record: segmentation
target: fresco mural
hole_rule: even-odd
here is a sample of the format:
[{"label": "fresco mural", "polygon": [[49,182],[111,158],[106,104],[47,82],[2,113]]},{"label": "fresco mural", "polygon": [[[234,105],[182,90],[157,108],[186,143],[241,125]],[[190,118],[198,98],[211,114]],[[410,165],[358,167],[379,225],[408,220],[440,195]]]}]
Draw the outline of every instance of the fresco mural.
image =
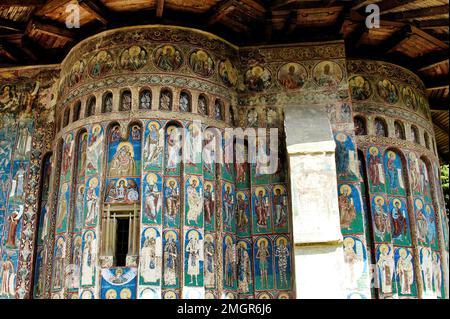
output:
[{"label": "fresco mural", "polygon": [[136,299],[136,270],[131,268],[116,268],[114,269],[103,269],[101,273],[101,299]]}]

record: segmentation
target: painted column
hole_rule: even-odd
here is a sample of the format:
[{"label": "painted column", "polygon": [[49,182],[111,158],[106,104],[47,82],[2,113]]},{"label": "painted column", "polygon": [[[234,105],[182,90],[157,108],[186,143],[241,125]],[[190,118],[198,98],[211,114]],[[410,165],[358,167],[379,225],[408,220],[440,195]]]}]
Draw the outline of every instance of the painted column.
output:
[{"label": "painted column", "polygon": [[[335,145],[329,124],[328,118],[324,112],[310,107],[287,105],[285,109],[285,123],[287,147],[289,162],[290,186],[292,197],[293,233],[295,260],[296,298],[344,298],[345,294],[343,281],[344,271],[344,262],[337,193],[337,182],[335,158]],[[305,119],[300,123],[295,119]]]}]

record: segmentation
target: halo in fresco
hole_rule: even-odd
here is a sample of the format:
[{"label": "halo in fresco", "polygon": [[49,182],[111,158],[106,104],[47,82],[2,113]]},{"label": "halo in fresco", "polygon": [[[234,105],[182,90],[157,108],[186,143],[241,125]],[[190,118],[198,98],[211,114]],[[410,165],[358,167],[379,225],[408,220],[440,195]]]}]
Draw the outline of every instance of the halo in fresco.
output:
[{"label": "halo in fresco", "polygon": [[393,104],[397,103],[399,98],[398,94],[398,90],[396,86],[389,80],[387,79],[382,79],[384,80],[380,80],[377,84],[377,90],[379,95],[382,99],[385,102],[389,104]]},{"label": "halo in fresco", "polygon": [[369,81],[362,76],[358,75],[354,76],[349,79],[349,86],[352,96],[353,99],[358,100],[365,100],[369,98],[371,96],[372,92],[371,86]]},{"label": "halo in fresco", "polygon": [[180,50],[174,46],[170,45],[162,45],[155,50],[154,57],[154,64],[160,69],[166,71],[174,71],[178,69],[183,63],[183,56]]},{"label": "halo in fresco", "polygon": [[271,84],[272,77],[269,70],[259,65],[257,65],[248,69],[245,74],[244,79],[244,83],[249,91],[254,91],[259,92],[264,90],[268,88]]},{"label": "halo in fresco", "polygon": [[201,49],[195,51],[190,54],[189,63],[193,71],[198,74],[202,76],[208,77],[212,75],[214,71],[214,62],[210,55],[205,51]]},{"label": "halo in fresco", "polygon": [[330,61],[322,61],[315,65],[313,72],[313,78],[317,85],[324,87],[334,87],[338,85],[342,80],[343,76],[343,72],[340,66],[336,62]]},{"label": "halo in fresco", "polygon": [[147,51],[143,48],[139,46],[135,45],[123,51],[120,56],[120,66],[124,69],[131,71],[135,71],[142,68],[147,62],[148,58]]},{"label": "halo in fresco", "polygon": [[75,62],[71,69],[69,77],[69,82],[70,86],[72,86],[78,83],[82,80],[82,76],[86,66],[85,62],[82,60],[80,60]]},{"label": "halo in fresco", "polygon": [[237,71],[236,69],[229,59],[228,59],[220,61],[218,69],[220,77],[225,84],[230,87],[234,87],[236,85],[238,77]]},{"label": "halo in fresco", "polygon": [[280,67],[278,74],[278,80],[281,85],[288,90],[292,90],[299,89],[303,87],[308,75],[306,69],[301,65],[297,63],[287,63]]},{"label": "halo in fresco", "polygon": [[106,51],[103,50],[99,52],[90,60],[89,65],[89,73],[92,77],[97,78],[95,77],[100,77],[111,71],[114,66],[114,62],[112,57],[110,53]]}]

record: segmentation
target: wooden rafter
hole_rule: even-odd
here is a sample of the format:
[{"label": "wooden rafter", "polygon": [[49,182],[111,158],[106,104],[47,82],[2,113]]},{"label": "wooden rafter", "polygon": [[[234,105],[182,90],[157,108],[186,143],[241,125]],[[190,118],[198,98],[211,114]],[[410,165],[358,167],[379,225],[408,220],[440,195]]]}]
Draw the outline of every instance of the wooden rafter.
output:
[{"label": "wooden rafter", "polygon": [[108,22],[108,17],[109,13],[108,10],[104,4],[98,0],[78,0],[79,5],[82,7],[91,14],[98,20],[103,24],[107,24]]},{"label": "wooden rafter", "polygon": [[7,32],[23,32],[24,28],[25,30],[25,25],[21,23],[17,23],[17,22],[0,17],[0,29],[4,29],[9,31]]},{"label": "wooden rafter", "polygon": [[22,7],[33,7],[40,6],[44,5],[47,0],[1,0],[0,5],[0,7],[19,6]]},{"label": "wooden rafter", "polygon": [[439,89],[448,88],[449,86],[449,80],[448,73],[447,75],[435,77],[428,79],[424,79],[424,82],[427,90],[435,90]]},{"label": "wooden rafter", "polygon": [[412,35],[413,31],[412,32],[412,28],[410,25],[406,25],[397,31],[381,44],[381,46],[383,49],[384,53],[390,53],[396,49],[400,44]]},{"label": "wooden rafter", "polygon": [[207,22],[208,25],[213,25],[223,17],[236,8],[235,1],[233,0],[227,0],[223,2],[220,2],[210,9],[209,16],[209,18]]},{"label": "wooden rafter", "polygon": [[165,0],[157,0],[156,5],[156,17],[161,18],[163,14],[164,4],[165,4]]},{"label": "wooden rafter", "polygon": [[448,27],[449,25],[449,20],[447,19],[434,19],[432,20],[416,21],[412,22],[417,25],[417,27],[421,28],[422,29],[434,28],[441,27]]},{"label": "wooden rafter", "polygon": [[8,59],[14,62],[18,62],[17,53],[16,55],[13,49],[12,51],[9,45],[4,43],[0,43],[0,53],[3,53],[3,57],[4,56]]},{"label": "wooden rafter", "polygon": [[297,25],[298,13],[299,12],[295,10],[290,12],[285,21],[285,23],[283,29],[285,34],[291,34],[295,29]]},{"label": "wooden rafter", "polygon": [[75,39],[75,34],[69,29],[64,26],[61,26],[52,21],[44,20],[38,18],[34,18],[30,20],[27,28],[35,29],[42,33],[55,37],[62,38],[71,41]]},{"label": "wooden rafter", "polygon": [[429,53],[415,60],[415,69],[419,72],[424,71],[431,68],[443,63],[448,62],[449,58],[449,54],[448,50],[443,50],[438,52],[434,51]]},{"label": "wooden rafter", "polygon": [[418,0],[391,0],[387,1],[383,1],[377,4],[380,10],[380,14],[384,14],[388,11],[394,9],[404,6],[410,3],[416,2]]},{"label": "wooden rafter", "polygon": [[443,5],[441,6],[428,7],[424,8],[411,10],[385,14],[385,18],[392,20],[406,20],[420,18],[428,17],[438,15],[445,14],[449,13],[449,6],[447,5]]}]

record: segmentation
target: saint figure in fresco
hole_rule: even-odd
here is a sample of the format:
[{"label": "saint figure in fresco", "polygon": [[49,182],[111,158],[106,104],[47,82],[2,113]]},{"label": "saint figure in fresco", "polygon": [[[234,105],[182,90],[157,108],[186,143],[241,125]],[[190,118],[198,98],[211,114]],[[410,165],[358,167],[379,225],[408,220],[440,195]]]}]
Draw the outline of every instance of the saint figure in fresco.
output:
[{"label": "saint figure in fresco", "polygon": [[375,198],[374,215],[374,220],[375,226],[379,234],[380,234],[383,238],[385,233],[390,233],[390,221],[387,213],[383,206],[384,204],[384,199],[380,197]]},{"label": "saint figure in fresco", "polygon": [[432,257],[429,250],[426,248],[422,248],[421,253],[422,251],[421,269],[423,273],[424,287],[427,292],[432,292],[433,288],[433,284],[432,263]]},{"label": "saint figure in fresco", "polygon": [[134,160],[132,151],[131,146],[125,144],[118,148],[117,153],[112,157],[109,173],[110,176],[122,177],[123,176],[134,176],[136,172],[136,164]]},{"label": "saint figure in fresco", "polygon": [[158,187],[156,183],[151,183],[153,184],[147,184],[146,183],[144,192],[145,200],[145,212],[147,216],[148,216],[150,220],[156,220],[157,214],[160,208],[161,204],[161,199]]},{"label": "saint figure in fresco", "polygon": [[422,241],[422,242],[426,242],[427,240],[429,227],[427,218],[423,211],[423,208],[421,202],[416,202],[416,214],[418,229],[418,239]]},{"label": "saint figure in fresco", "polygon": [[160,136],[160,131],[157,127],[156,125],[150,125],[149,129],[150,129],[145,145],[144,150],[144,158],[146,163],[153,163],[157,162],[160,158],[163,150],[163,147],[160,142],[161,137]]},{"label": "saint figure in fresco", "polygon": [[176,182],[174,180],[170,180],[168,184],[170,186],[165,188],[165,201],[166,205],[165,210],[166,214],[165,214],[168,219],[173,222],[179,210],[179,197],[178,190],[176,186]]},{"label": "saint figure in fresco", "polygon": [[146,283],[156,282],[157,278],[157,271],[156,248],[156,240],[154,236],[149,236],[145,238],[142,250],[142,255],[141,264],[142,269],[141,274],[143,278]]},{"label": "saint figure in fresco", "polygon": [[275,256],[278,257],[278,261],[277,268],[279,274],[280,282],[282,286],[283,287],[287,287],[289,286],[288,279],[288,274],[287,270],[289,258],[289,250],[284,239],[281,239],[277,245],[275,252]]},{"label": "saint figure in fresco", "polygon": [[433,252],[433,278],[436,290],[437,295],[438,299],[442,297],[442,279],[441,264],[439,255],[435,252]]},{"label": "saint figure in fresco", "polygon": [[381,288],[382,292],[388,294],[392,293],[392,278],[393,272],[394,266],[393,268],[394,263],[392,253],[390,253],[389,247],[383,244],[380,248],[380,254],[378,258],[377,264],[379,273],[381,277]]},{"label": "saint figure in fresco", "polygon": [[177,246],[174,240],[173,236],[169,236],[164,248],[164,259],[165,257],[164,265],[164,281],[165,285],[171,286],[176,285],[177,271],[177,265],[178,251]]},{"label": "saint figure in fresco", "polygon": [[351,188],[347,185],[342,185],[348,187],[341,187],[341,192],[342,192],[338,199],[340,212],[340,219],[341,227],[344,228],[349,228],[352,223],[356,217],[356,211],[351,193]]},{"label": "saint figure in fresco", "polygon": [[388,170],[390,186],[391,192],[398,192],[399,182],[399,177],[397,168],[395,163],[396,155],[393,153],[388,153],[387,169]]},{"label": "saint figure in fresco", "polygon": [[87,207],[86,224],[88,225],[94,223],[95,220],[97,215],[97,207],[98,197],[96,194],[95,186],[90,184],[88,189],[87,196]]},{"label": "saint figure in fresco", "polygon": [[234,216],[234,201],[233,196],[231,192],[231,187],[227,185],[223,198],[224,208],[225,224],[230,225],[228,226],[232,225],[232,220]]},{"label": "saint figure in fresco", "polygon": [[13,248],[17,247],[16,246],[16,232],[19,221],[23,213],[23,209],[22,207],[19,211],[15,210],[11,214],[8,218],[9,223],[8,234],[6,243],[6,247]]},{"label": "saint figure in fresco", "polygon": [[214,287],[215,280],[214,279],[214,259],[215,251],[214,244],[211,238],[212,237],[207,237],[206,236],[204,245],[205,259],[205,287],[210,288]]},{"label": "saint figure in fresco", "polygon": [[383,173],[381,167],[381,161],[379,157],[377,156],[378,152],[379,151],[371,151],[369,156],[368,163],[370,181],[374,187],[378,187],[381,183],[381,181],[380,177],[381,177]]},{"label": "saint figure in fresco", "polygon": [[281,193],[281,189],[276,187],[275,192],[273,199],[273,203],[275,212],[275,226],[278,227],[283,227],[286,225],[287,217],[286,206],[287,208],[287,200],[286,195]]},{"label": "saint figure in fresco", "polygon": [[188,258],[187,273],[190,277],[190,281],[189,283],[194,285],[198,285],[198,276],[200,272],[200,247],[198,239],[196,236],[192,236],[189,240],[189,241],[186,247],[186,251],[188,254]]},{"label": "saint figure in fresco", "polygon": [[238,266],[238,288],[241,293],[247,293],[250,291],[249,287],[252,282],[252,278],[250,258],[244,243],[241,243],[238,247],[238,254],[237,259],[238,263],[237,268]]},{"label": "saint figure in fresco", "polygon": [[229,287],[233,287],[235,281],[234,274],[235,274],[234,269],[234,251],[231,239],[230,239],[226,241],[225,256],[225,273],[226,271],[225,277],[225,281],[227,286]]},{"label": "saint figure in fresco", "polygon": [[53,286],[56,288],[61,288],[62,286],[62,282],[64,275],[64,266],[65,251],[64,242],[61,238],[61,240],[58,240],[57,245],[55,252],[54,273],[54,282]]},{"label": "saint figure in fresco", "polygon": [[269,214],[269,210],[267,198],[264,195],[264,191],[260,190],[257,195],[256,199],[255,200],[255,207],[257,218],[257,226],[260,227],[267,227],[267,221]]},{"label": "saint figure in fresco", "polygon": [[196,184],[198,183],[196,178],[191,178],[191,183],[188,185],[187,190],[188,209],[187,216],[187,224],[191,224],[192,221],[196,225],[199,221],[199,217],[201,216],[203,205],[203,200],[201,188],[197,190],[198,185]]},{"label": "saint figure in fresco", "polygon": [[205,222],[210,225],[212,221],[212,217],[214,213],[214,200],[213,193],[211,189],[211,185],[210,184],[206,184],[206,188],[204,192],[203,200],[205,201],[203,202],[204,208],[204,214]]},{"label": "saint figure in fresco", "polygon": [[347,176],[349,172],[349,153],[346,145],[345,144],[347,138],[348,137],[343,134],[338,134],[336,138],[336,158],[337,170],[338,174],[343,176]]},{"label": "saint figure in fresco", "polygon": [[268,288],[268,267],[271,265],[268,265],[268,258],[270,257],[270,253],[268,249],[267,250],[267,245],[265,240],[260,240],[259,244],[258,245],[258,249],[256,255],[256,259],[260,260],[259,261],[260,288]]},{"label": "saint figure in fresco", "polygon": [[14,275],[14,267],[12,262],[10,256],[8,256],[6,261],[3,262],[2,267],[2,275],[0,295],[6,296],[10,296],[13,294],[10,290],[10,283],[11,279]]},{"label": "saint figure in fresco", "polygon": [[413,271],[413,265],[411,260],[411,256],[408,256],[406,249],[401,249],[399,253],[399,258],[397,262],[397,273],[399,277],[400,281],[400,292],[403,294],[411,294],[411,286],[414,280]]},{"label": "saint figure in fresco", "polygon": [[13,185],[14,189],[13,191],[14,197],[18,198],[22,198],[24,194],[24,181],[26,172],[24,167],[24,163],[20,161],[19,167],[14,177],[13,181]]},{"label": "saint figure in fresco", "polygon": [[239,192],[237,195],[237,226],[239,231],[245,231],[248,225],[248,218],[246,213],[248,206],[249,206],[247,201],[244,197],[242,193]]},{"label": "saint figure in fresco", "polygon": [[66,175],[70,168],[71,161],[72,157],[72,142],[71,142],[64,144],[63,154],[62,165],[61,163],[62,175],[64,176]]},{"label": "saint figure in fresco", "polygon": [[402,208],[402,206],[401,201],[397,199],[398,200],[394,200],[394,205],[391,210],[391,214],[393,221],[394,230],[393,231],[393,237],[396,238],[402,235],[406,236],[407,234],[407,227],[406,212],[404,208]]},{"label": "saint figure in fresco", "polygon": [[175,127],[173,127],[173,129],[168,132],[167,145],[167,154],[166,169],[173,169],[177,167],[181,160],[180,149],[180,134],[179,129]]},{"label": "saint figure in fresco", "polygon": [[94,270],[95,266],[94,243],[93,234],[90,232],[85,235],[85,244],[83,252],[82,278],[82,285],[91,285],[93,281],[93,276],[95,275]]}]

